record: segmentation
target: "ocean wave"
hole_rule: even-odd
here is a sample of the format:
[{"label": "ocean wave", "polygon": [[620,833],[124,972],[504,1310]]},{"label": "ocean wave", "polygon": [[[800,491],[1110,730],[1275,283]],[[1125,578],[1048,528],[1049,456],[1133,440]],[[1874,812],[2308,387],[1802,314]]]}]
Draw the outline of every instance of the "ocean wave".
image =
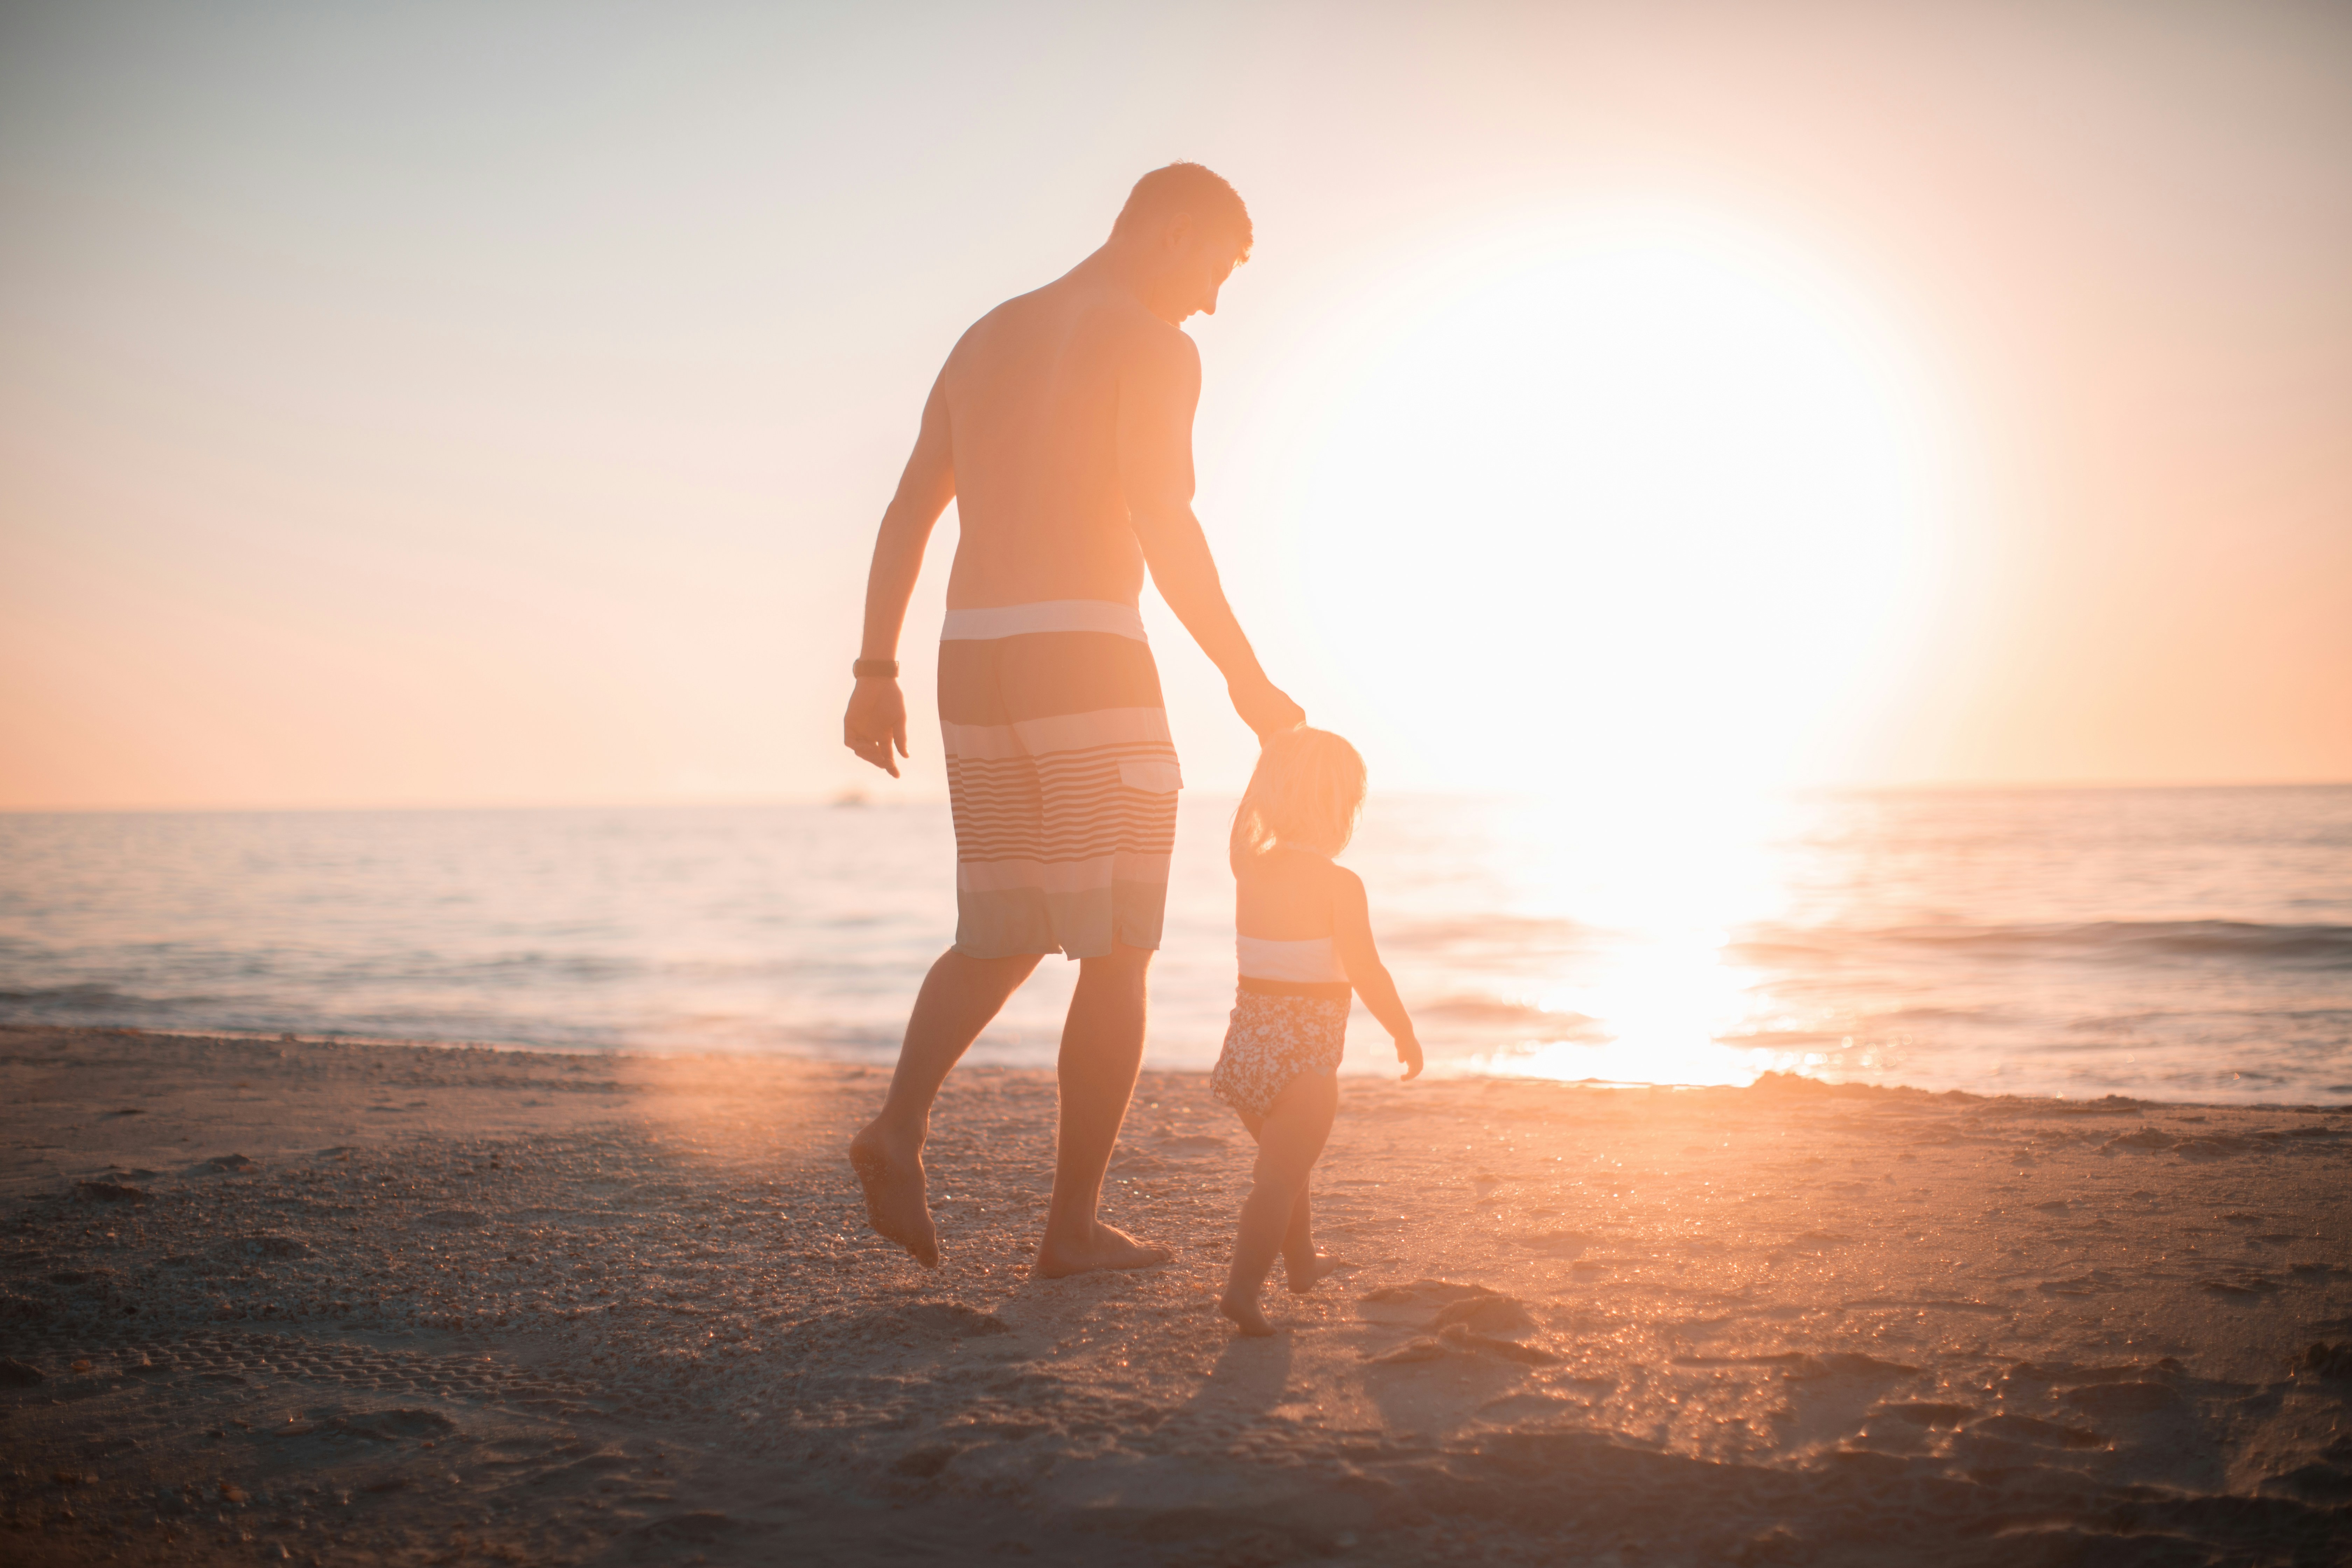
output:
[{"label": "ocean wave", "polygon": [[2123,961],[2197,959],[2324,969],[2352,968],[2352,926],[2331,924],[2280,924],[2220,920],[2192,920],[2027,925],[1915,925],[1878,928],[1761,928],[1727,946],[1727,952],[1738,961],[1766,963],[1840,957],[1871,946],[1990,958],[2110,959]]},{"label": "ocean wave", "polygon": [[1415,1012],[1423,1017],[1455,1024],[1502,1026],[1515,1026],[1549,1031],[1562,1037],[1578,1037],[1598,1029],[1599,1022],[1582,1014],[1570,1011],[1552,1011],[1529,1004],[1478,994],[1454,994],[1417,1005]]},{"label": "ocean wave", "polygon": [[1402,921],[1381,932],[1383,945],[1428,956],[1461,956],[1465,952],[1521,954],[1543,951],[1568,951],[1591,941],[1595,928],[1565,918],[1496,913]]},{"label": "ocean wave", "polygon": [[171,1012],[177,1005],[174,1001],[138,995],[98,983],[81,983],[43,987],[0,988],[0,1010],[22,1009],[25,1015],[46,1016],[56,1015],[111,1015],[128,1013],[152,1015]]}]

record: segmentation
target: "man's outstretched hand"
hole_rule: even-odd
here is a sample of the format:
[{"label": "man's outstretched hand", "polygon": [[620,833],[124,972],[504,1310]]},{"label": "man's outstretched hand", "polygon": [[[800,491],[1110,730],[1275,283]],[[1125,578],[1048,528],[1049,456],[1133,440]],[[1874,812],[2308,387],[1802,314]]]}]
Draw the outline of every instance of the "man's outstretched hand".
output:
[{"label": "man's outstretched hand", "polygon": [[1236,710],[1263,743],[1275,736],[1305,723],[1306,716],[1301,707],[1268,680],[1262,677],[1249,684],[1229,684],[1229,694]]},{"label": "man's outstretched hand", "polygon": [[845,744],[861,759],[888,773],[894,778],[900,776],[895,757],[908,757],[905,702],[897,680],[875,675],[857,679],[844,721]]}]

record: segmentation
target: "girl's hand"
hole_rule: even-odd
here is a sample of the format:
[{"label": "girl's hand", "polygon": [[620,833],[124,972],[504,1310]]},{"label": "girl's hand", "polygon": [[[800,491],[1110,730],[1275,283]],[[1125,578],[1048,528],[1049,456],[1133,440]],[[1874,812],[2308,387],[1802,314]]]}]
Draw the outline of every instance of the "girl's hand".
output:
[{"label": "girl's hand", "polygon": [[1424,1060],[1423,1048],[1416,1037],[1407,1036],[1395,1041],[1398,1059],[1406,1066],[1399,1081],[1411,1081],[1423,1071]]}]

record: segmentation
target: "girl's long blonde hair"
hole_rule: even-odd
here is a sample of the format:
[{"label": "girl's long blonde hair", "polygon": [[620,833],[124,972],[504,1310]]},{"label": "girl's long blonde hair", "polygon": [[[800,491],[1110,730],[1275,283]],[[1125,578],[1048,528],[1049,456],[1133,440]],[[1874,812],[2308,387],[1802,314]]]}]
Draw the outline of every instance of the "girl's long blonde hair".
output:
[{"label": "girl's long blonde hair", "polygon": [[1267,741],[1234,818],[1230,844],[1230,862],[1237,874],[1247,862],[1281,844],[1334,856],[1350,840],[1367,793],[1367,772],[1361,757],[1349,742],[1333,732],[1301,726]]}]

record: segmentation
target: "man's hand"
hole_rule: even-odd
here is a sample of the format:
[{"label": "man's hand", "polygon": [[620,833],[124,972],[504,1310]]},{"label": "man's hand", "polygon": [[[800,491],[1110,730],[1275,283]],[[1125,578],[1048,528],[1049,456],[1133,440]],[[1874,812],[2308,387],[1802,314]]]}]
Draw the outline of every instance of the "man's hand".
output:
[{"label": "man's hand", "polygon": [[1302,708],[1262,676],[1250,682],[1229,684],[1229,694],[1237,713],[1255,732],[1262,743],[1305,722],[1306,716]]},{"label": "man's hand", "polygon": [[857,679],[844,721],[844,743],[863,760],[888,773],[894,778],[900,776],[893,753],[899,757],[908,756],[904,698],[896,679],[870,675]]}]

